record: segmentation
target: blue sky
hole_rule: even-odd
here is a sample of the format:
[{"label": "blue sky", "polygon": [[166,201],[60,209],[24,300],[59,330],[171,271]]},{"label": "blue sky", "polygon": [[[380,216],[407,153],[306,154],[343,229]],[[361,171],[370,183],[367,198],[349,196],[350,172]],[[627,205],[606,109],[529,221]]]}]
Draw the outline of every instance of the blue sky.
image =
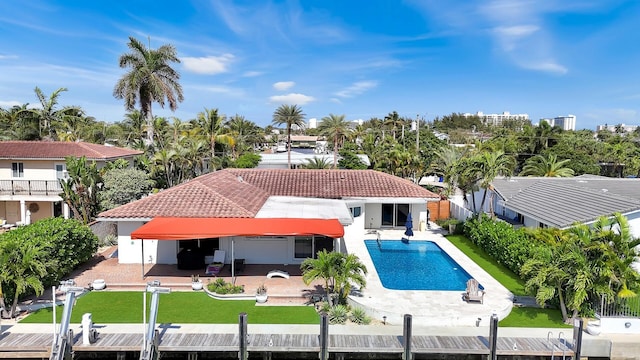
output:
[{"label": "blue sky", "polygon": [[38,103],[33,90],[38,85],[47,95],[61,87],[69,88],[59,99],[62,105],[79,105],[98,120],[121,121],[125,112],[123,102],[112,97],[114,84],[125,71],[118,66],[118,57],[126,51],[130,35],[156,48],[166,43],[174,45],[182,62],[174,66],[180,73],[185,99],[174,114],[154,104],[154,114],[189,120],[205,108],[217,108],[226,115],[240,114],[262,126],[269,124],[275,109],[283,103],[300,104],[308,118],[321,118],[330,114],[345,114],[348,120],[382,117],[394,110],[406,117],[424,116],[427,120],[454,112],[528,113],[534,123],[543,118],[571,114],[577,115],[577,128],[594,129],[597,124],[640,124],[640,1],[602,0],[476,0],[468,1],[417,0],[199,1],[85,1],[27,1],[3,1],[0,6],[0,106],[6,108],[19,103]]}]

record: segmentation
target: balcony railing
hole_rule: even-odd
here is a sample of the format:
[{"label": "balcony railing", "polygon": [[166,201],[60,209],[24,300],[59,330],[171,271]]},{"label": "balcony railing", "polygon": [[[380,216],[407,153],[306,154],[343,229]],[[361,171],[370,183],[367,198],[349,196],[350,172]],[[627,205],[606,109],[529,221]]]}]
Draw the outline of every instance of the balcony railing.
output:
[{"label": "balcony railing", "polygon": [[63,191],[58,180],[0,180],[0,195],[52,195],[50,196],[58,195]]}]

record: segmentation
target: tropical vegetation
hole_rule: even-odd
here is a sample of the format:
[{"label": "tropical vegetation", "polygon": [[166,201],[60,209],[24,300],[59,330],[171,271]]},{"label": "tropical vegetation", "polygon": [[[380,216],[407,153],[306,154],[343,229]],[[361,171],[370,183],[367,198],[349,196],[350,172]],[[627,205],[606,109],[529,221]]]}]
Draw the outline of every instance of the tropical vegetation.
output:
[{"label": "tropical vegetation", "polygon": [[[54,218],[48,218],[14,230],[0,234],[0,258],[2,265],[0,269],[0,307],[8,309],[8,316],[14,317],[18,300],[21,295],[32,293],[40,296],[46,287],[55,285],[80,264],[84,263],[93,256],[98,246],[98,240],[91,230],[80,222],[72,219]],[[5,301],[13,303],[10,307],[5,306]]]}]

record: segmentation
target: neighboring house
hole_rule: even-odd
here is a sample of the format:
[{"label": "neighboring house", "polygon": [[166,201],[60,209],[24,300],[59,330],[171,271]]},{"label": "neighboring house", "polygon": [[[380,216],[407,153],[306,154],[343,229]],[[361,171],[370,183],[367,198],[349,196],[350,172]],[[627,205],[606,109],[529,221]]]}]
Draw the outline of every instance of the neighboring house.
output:
[{"label": "neighboring house", "polygon": [[344,251],[343,238],[348,243],[349,234],[362,235],[365,229],[404,228],[409,211],[417,229],[420,212],[426,214],[427,201],[439,201],[439,196],[407,180],[373,170],[296,170],[226,169],[204,175],[156,194],[99,214],[99,221],[117,223],[118,235],[118,258],[121,263],[149,263],[176,264],[185,251],[195,250],[211,257],[216,249],[227,251],[226,263],[232,258],[241,258],[251,264],[298,264],[322,249]]},{"label": "neighboring house", "polygon": [[[295,169],[304,168],[309,162],[315,158],[322,159],[327,163],[333,165],[334,158],[332,153],[301,152],[297,151],[291,151],[291,167]],[[260,153],[261,159],[257,167],[259,169],[287,169],[288,163],[288,153],[284,152],[277,153]],[[363,154],[357,154],[358,157],[367,167],[370,166],[370,161],[367,155]],[[338,154],[338,162],[341,158]]]},{"label": "neighboring house", "polygon": [[[593,175],[583,175],[568,178],[534,177],[515,177],[495,179],[492,183],[486,201],[485,212],[493,211],[497,216],[517,225],[529,227],[544,227],[567,228],[576,223],[592,224],[599,216],[608,216],[616,212],[622,213],[629,221],[634,237],[640,237],[640,179],[612,178]],[[480,206],[484,190],[475,193],[476,204]],[[471,207],[471,199],[466,204]]]},{"label": "neighboring house", "polygon": [[7,224],[27,224],[45,218],[57,216],[69,217],[69,209],[59,195],[62,191],[59,180],[67,177],[65,158],[69,156],[78,157],[84,156],[90,161],[95,161],[100,169],[108,162],[120,159],[128,160],[132,164],[135,156],[143,153],[139,151],[82,142],[21,141],[0,141],[0,218],[5,220]]}]

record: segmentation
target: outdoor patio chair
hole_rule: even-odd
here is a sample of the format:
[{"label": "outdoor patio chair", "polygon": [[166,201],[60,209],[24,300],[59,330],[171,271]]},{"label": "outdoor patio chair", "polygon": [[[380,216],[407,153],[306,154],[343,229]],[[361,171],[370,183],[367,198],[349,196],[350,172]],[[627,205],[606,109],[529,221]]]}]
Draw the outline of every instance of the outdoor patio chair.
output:
[{"label": "outdoor patio chair", "polygon": [[472,278],[467,281],[467,287],[463,297],[466,302],[475,301],[483,303],[483,299],[485,292],[484,290],[480,288],[480,285],[476,279]]},{"label": "outdoor patio chair", "polygon": [[225,258],[225,254],[226,254],[224,250],[217,250],[214,252],[213,263],[212,263],[208,265],[205,273],[208,275],[218,275],[224,266]]}]

